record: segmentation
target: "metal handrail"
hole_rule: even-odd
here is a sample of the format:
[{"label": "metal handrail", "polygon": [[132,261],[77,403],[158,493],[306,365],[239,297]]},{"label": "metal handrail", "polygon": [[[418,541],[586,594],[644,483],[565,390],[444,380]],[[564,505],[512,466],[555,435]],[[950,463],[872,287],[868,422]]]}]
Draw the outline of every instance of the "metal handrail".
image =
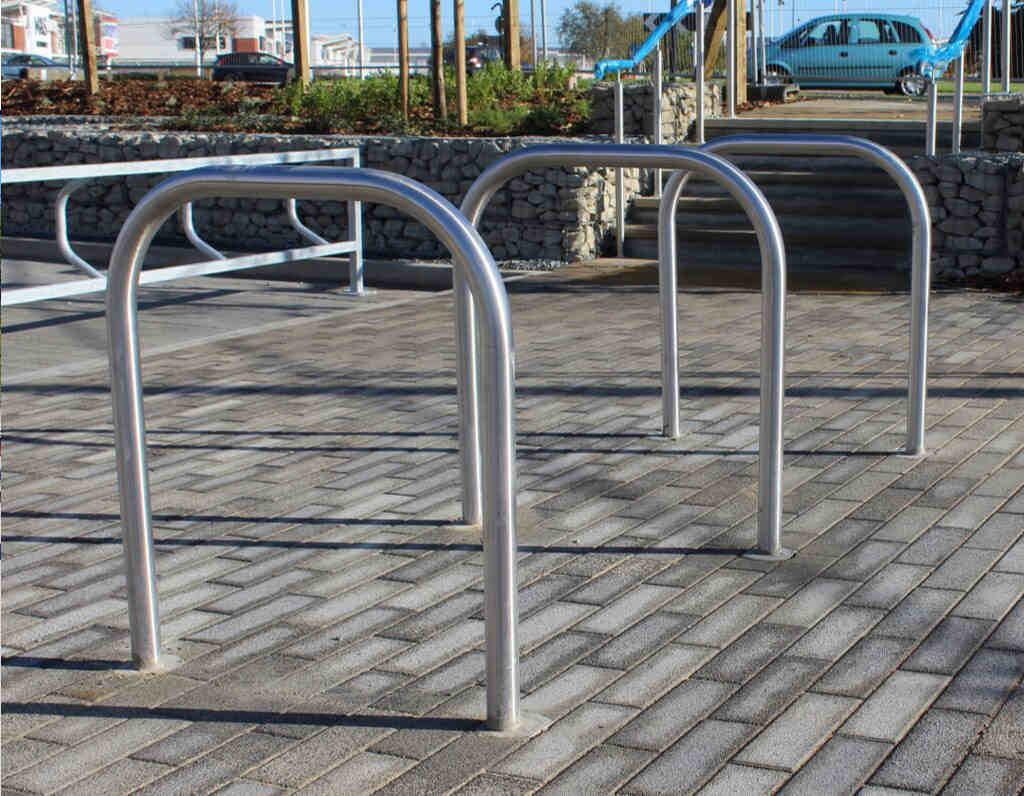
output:
[{"label": "metal handrail", "polygon": [[[721,184],[741,203],[758,232],[762,259],[761,430],[760,447],[758,546],[761,554],[777,560],[792,555],[781,546],[781,502],[784,315],[786,270],[784,245],[776,218],[762,192],[746,174],[720,156],[693,148],[624,144],[571,144],[530,146],[499,159],[478,176],[466,194],[461,207],[466,218],[476,226],[480,223],[485,205],[503,183],[520,174],[537,167],[606,167],[682,169],[697,172]],[[478,419],[472,415],[476,390],[476,368],[486,366],[486,358],[477,354],[473,337],[474,311],[471,293],[456,274],[455,282],[459,388],[461,400],[460,437],[462,460],[464,518],[472,524],[479,515],[479,486],[480,451],[477,436]],[[676,410],[672,414],[671,371],[675,368],[678,385],[678,365],[675,346],[662,342],[662,386],[664,431],[671,436],[678,437],[678,386],[675,390]],[[663,278],[660,293],[662,319],[675,318],[676,290],[668,289]]]},{"label": "metal handrail", "polygon": [[[910,358],[908,378],[908,409],[905,454],[917,456],[925,453],[925,412],[927,381],[927,341],[931,243],[931,223],[927,199],[917,179],[907,165],[891,151],[869,140],[846,136],[790,135],[746,135],[718,138],[704,145],[702,149],[709,152],[737,154],[771,153],[809,155],[842,155],[858,157],[882,169],[893,178],[905,197],[912,220],[911,300]],[[685,172],[676,172],[668,181],[659,210],[660,241],[659,250],[659,265],[662,283],[676,280],[675,258],[675,208],[690,175]],[[668,387],[665,395],[678,395],[678,381]],[[674,332],[665,331],[666,346],[674,337]]]},{"label": "metal handrail", "polygon": [[483,480],[487,686],[487,726],[495,730],[514,730],[520,725],[518,675],[514,436],[513,387],[513,345],[508,299],[494,260],[479,234],[448,201],[424,185],[398,175],[373,170],[322,167],[256,168],[218,167],[172,177],[146,195],[127,218],[112,250],[106,301],[120,501],[127,575],[133,661],[141,669],[160,668],[160,647],[150,495],[147,466],[136,298],[143,259],[158,228],[182,203],[215,196],[243,196],[377,202],[402,210],[429,228],[455,255],[456,270],[471,296],[482,308],[476,330],[481,340],[483,380],[478,411],[483,417]]},{"label": "metal handrail", "polygon": [[[4,171],[3,182],[13,184],[68,179],[57,195],[55,203],[55,236],[58,247],[67,262],[86,272],[91,279],[4,291],[0,306],[8,306],[42,300],[102,291],[107,286],[103,274],[75,252],[68,238],[67,207],[70,195],[94,179],[129,175],[175,173],[209,166],[270,165],[349,160],[355,168],[360,166],[359,149],[352,147],[244,155],[206,157],[12,169]],[[349,254],[349,284],[344,293],[363,296],[363,279],[361,207],[359,202],[350,202],[347,207],[351,240],[329,243],[318,236],[318,250],[314,253],[310,248],[268,253],[255,262],[249,257],[228,258],[201,238],[194,228],[191,204],[184,204],[179,211],[180,226],[188,241],[209,259],[207,270],[193,270],[194,275],[216,273],[290,261],[304,257]],[[169,269],[162,268],[146,281],[162,281],[173,278]]]}]

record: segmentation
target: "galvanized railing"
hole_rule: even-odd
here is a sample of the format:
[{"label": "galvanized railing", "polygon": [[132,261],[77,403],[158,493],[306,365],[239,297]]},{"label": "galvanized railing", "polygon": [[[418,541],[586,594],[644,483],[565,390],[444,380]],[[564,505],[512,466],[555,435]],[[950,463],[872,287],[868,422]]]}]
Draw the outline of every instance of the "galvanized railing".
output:
[{"label": "galvanized railing", "polygon": [[[0,307],[103,291],[107,283],[103,273],[75,252],[68,238],[67,205],[72,194],[94,179],[132,175],[174,173],[212,166],[248,166],[345,161],[358,168],[360,164],[359,150],[355,148],[328,149],[199,158],[184,158],[65,166],[10,169],[3,172],[3,184],[33,183],[55,180],[68,180],[58,192],[55,203],[55,229],[57,245],[68,263],[85,272],[89,278],[40,286],[5,290],[0,298]],[[285,197],[287,215],[295,231],[314,246],[233,257],[227,257],[200,237],[194,228],[191,202],[180,207],[179,216],[183,233],[194,247],[210,259],[199,263],[148,270],[141,275],[141,283],[148,283],[245,269],[304,259],[349,254],[349,282],[345,292],[352,295],[363,295],[363,275],[361,209],[360,202],[351,201],[347,205],[349,240],[330,243],[302,224],[298,217],[294,198]]]},{"label": "galvanized railing", "polygon": [[481,346],[481,389],[472,395],[476,417],[481,418],[483,534],[484,542],[487,697],[487,726],[492,730],[532,733],[544,725],[540,720],[524,720],[519,711],[518,672],[514,433],[513,391],[514,387],[513,343],[508,299],[496,265],[480,235],[448,201],[430,189],[408,178],[375,170],[321,167],[218,168],[200,170],[170,178],[144,197],[125,221],[112,252],[106,301],[120,499],[129,598],[132,656],[138,668],[160,668],[160,641],[149,482],[148,478],[136,298],[142,263],[157,229],[180,205],[203,198],[251,196],[382,203],[407,213],[432,231],[455,256],[455,270],[466,293],[481,308],[474,327]]},{"label": "galvanized railing", "polygon": [[[846,136],[791,135],[745,135],[719,138],[705,144],[702,149],[709,152],[737,154],[770,153],[774,154],[827,156],[834,155],[858,157],[884,170],[897,184],[906,199],[912,222],[911,273],[911,314],[908,373],[908,403],[905,454],[915,456],[925,453],[925,406],[926,400],[928,308],[930,280],[931,222],[927,199],[917,179],[904,161],[887,149],[869,140]],[[663,286],[670,283],[674,293],[676,279],[676,206],[689,177],[687,172],[676,172],[669,179],[659,206],[659,259],[660,281]],[[664,329],[664,347],[669,350],[666,361],[677,361],[676,334],[673,329]],[[678,414],[678,375],[666,387],[664,395],[675,398],[676,404],[665,411]],[[663,320],[669,324],[675,324],[675,315],[666,315]]]},{"label": "galvanized railing", "polygon": [[[505,181],[536,167],[592,167],[657,168],[692,171],[720,183],[743,207],[758,233],[762,260],[761,420],[760,424],[758,554],[775,559],[791,556],[781,545],[781,493],[785,270],[785,253],[779,226],[762,192],[746,175],[729,162],[713,154],[671,146],[568,144],[527,147],[497,160],[475,180],[463,200],[462,211],[472,224],[479,224],[487,202]],[[477,369],[487,367],[486,357],[476,353],[473,331],[475,327],[473,297],[463,278],[455,276],[460,404],[463,413],[460,419],[460,448],[462,452],[463,511],[467,522],[478,522],[481,455],[477,428],[480,420],[472,414],[476,405]],[[663,429],[668,436],[679,437],[678,386],[673,387],[673,370],[678,385],[678,363],[674,341],[662,345]],[[663,319],[676,317],[676,289],[668,289],[662,280],[660,304]],[[666,321],[665,328],[676,328]]]}]

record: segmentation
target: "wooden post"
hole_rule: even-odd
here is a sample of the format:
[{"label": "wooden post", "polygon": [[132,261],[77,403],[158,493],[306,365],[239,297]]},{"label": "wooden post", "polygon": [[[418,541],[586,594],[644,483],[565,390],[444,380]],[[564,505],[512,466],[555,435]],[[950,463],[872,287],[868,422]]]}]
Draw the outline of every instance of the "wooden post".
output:
[{"label": "wooden post", "polygon": [[719,52],[721,48],[727,24],[727,0],[716,0],[706,18],[705,35],[705,79],[710,79],[713,75]]},{"label": "wooden post", "polygon": [[747,0],[730,0],[736,4],[736,12],[735,16],[737,28],[735,32],[730,31],[730,35],[735,34],[736,46],[735,50],[736,56],[734,71],[736,86],[736,105],[745,104],[747,99]]},{"label": "wooden post", "polygon": [[519,5],[518,0],[503,0],[504,30],[504,46],[506,63],[509,69],[519,70],[521,66],[520,47]]},{"label": "wooden post", "polygon": [[408,0],[398,0],[398,29],[399,51],[400,95],[403,119],[408,122],[409,114],[409,54],[408,31]]},{"label": "wooden post", "polygon": [[430,0],[432,56],[432,79],[434,114],[435,118],[447,121],[447,110],[444,80],[443,43],[441,8],[441,0]]},{"label": "wooden post", "polygon": [[297,78],[303,87],[308,86],[311,76],[309,53],[308,28],[308,11],[307,0],[292,0],[293,56]]},{"label": "wooden post", "polygon": [[456,89],[458,122],[460,126],[468,126],[468,110],[465,35],[464,0],[455,0],[454,6],[455,20],[455,47],[456,69]]},{"label": "wooden post", "polygon": [[93,20],[90,0],[77,0],[78,11],[79,33],[82,51],[84,71],[84,75],[88,92],[93,95],[99,92],[99,78],[96,64]]}]

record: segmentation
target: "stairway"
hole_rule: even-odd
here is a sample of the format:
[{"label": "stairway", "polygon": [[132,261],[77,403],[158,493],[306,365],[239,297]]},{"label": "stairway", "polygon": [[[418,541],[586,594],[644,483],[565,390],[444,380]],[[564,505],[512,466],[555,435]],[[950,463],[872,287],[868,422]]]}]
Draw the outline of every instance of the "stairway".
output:
[{"label": "stairway", "polygon": [[[911,225],[904,195],[884,171],[858,158],[745,155],[728,157],[745,171],[763,191],[779,221],[785,244],[790,285],[803,287],[873,289],[905,289],[909,283]],[[681,284],[756,287],[760,279],[760,257],[755,233],[739,205],[712,181],[694,175],[680,199],[676,215],[678,265]],[[880,143],[905,158],[923,152],[921,124],[825,121],[811,126],[808,120],[740,120],[709,120],[706,126],[706,139],[741,133],[792,132],[858,135]],[[635,198],[627,219],[625,256],[656,259],[658,202],[655,198]]]}]

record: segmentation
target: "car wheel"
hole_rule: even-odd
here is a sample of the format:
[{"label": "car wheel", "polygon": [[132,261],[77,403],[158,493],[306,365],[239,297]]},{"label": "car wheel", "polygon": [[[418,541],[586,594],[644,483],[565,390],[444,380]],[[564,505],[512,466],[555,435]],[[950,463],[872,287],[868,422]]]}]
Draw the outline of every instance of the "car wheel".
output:
[{"label": "car wheel", "polygon": [[769,65],[766,70],[766,75],[769,81],[777,83],[790,83],[792,80],[791,76],[785,68],[775,65]]},{"label": "car wheel", "polygon": [[901,74],[897,82],[897,88],[904,96],[911,97],[919,97],[924,95],[927,89],[927,79],[918,73],[910,70],[908,70]]}]

